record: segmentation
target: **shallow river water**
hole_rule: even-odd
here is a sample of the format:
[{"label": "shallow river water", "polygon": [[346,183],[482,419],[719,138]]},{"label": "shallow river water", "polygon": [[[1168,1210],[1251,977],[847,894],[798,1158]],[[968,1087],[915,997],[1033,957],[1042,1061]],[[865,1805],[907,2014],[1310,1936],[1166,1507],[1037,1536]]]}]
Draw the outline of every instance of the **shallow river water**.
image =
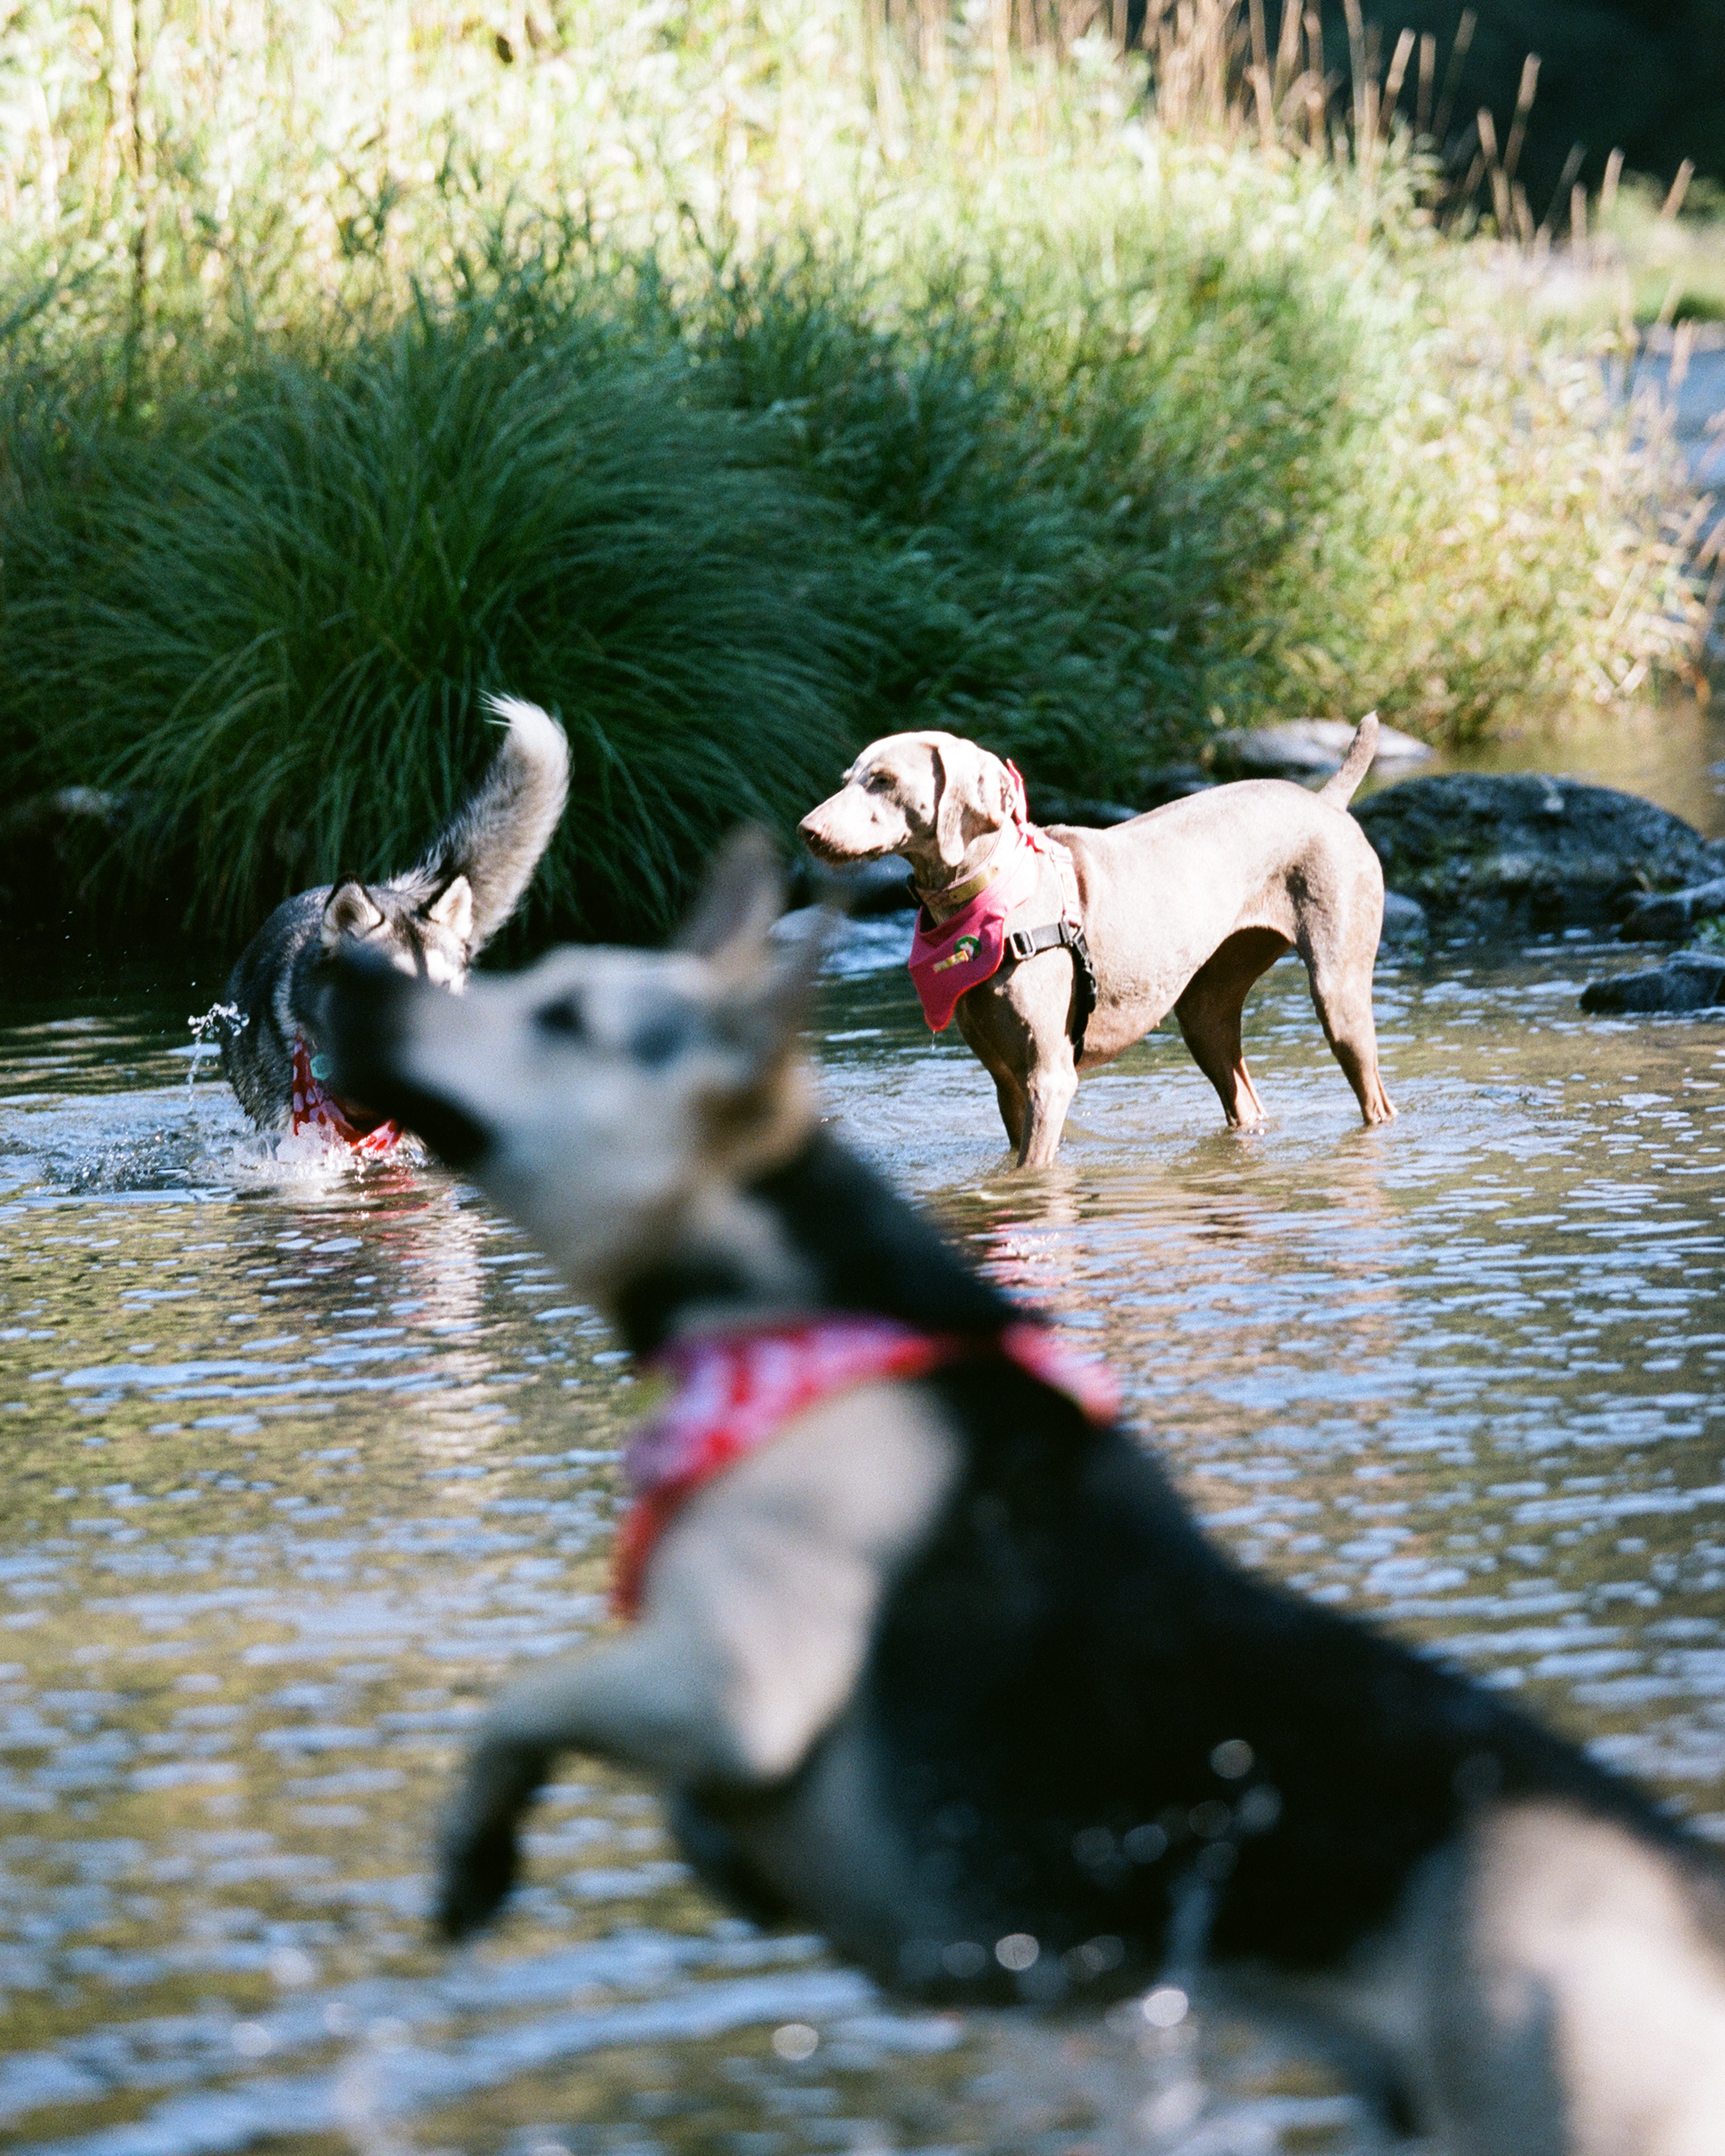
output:
[{"label": "shallow river water", "polygon": [[[78,2156],[190,2156],[252,2148],[502,2156],[889,2150],[1363,2156],[1368,2129],[1322,2069],[1231,2023],[1054,2028],[896,2008],[808,1939],[762,1935],[727,1918],[689,1881],[638,1786],[573,1761],[533,1821],[530,1885],[494,1939],[447,1958],[422,1939],[429,1828],[466,1727],[500,1676],[599,1627],[630,1378],[604,1332],[510,1226],[435,1170],[267,1161],[209,1069],[189,1094],[185,1017],[213,1000],[215,976],[66,994],[0,990],[0,2145]],[[1378,1012],[1397,1123],[1363,1132],[1293,963],[1273,970],[1248,1016],[1248,1049],[1273,1120],[1258,1135],[1231,1137],[1175,1034],[1158,1034],[1083,1088],[1060,1168],[1030,1180],[1008,1177],[986,1080],[960,1048],[924,1033],[889,928],[862,931],[820,1009],[818,1052],[830,1111],[989,1266],[1112,1358],[1134,1413],[1217,1534],[1252,1562],[1458,1657],[1725,1835],[1725,1024],[1583,1020],[1578,986],[1638,954],[1578,938],[1381,962]]]}]

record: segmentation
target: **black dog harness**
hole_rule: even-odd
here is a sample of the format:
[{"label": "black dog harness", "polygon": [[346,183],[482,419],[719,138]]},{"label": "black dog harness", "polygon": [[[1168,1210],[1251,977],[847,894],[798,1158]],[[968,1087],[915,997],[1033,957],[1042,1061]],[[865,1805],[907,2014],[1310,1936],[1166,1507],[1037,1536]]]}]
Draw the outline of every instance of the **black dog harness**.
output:
[{"label": "black dog harness", "polygon": [[1045,950],[1063,947],[1071,951],[1074,966],[1074,995],[1070,1027],[1075,1059],[1082,1054],[1088,1021],[1097,1004],[1097,979],[1083,930],[1065,919],[1031,930],[1011,931],[1005,937],[1005,953],[1011,960],[1019,963]]}]

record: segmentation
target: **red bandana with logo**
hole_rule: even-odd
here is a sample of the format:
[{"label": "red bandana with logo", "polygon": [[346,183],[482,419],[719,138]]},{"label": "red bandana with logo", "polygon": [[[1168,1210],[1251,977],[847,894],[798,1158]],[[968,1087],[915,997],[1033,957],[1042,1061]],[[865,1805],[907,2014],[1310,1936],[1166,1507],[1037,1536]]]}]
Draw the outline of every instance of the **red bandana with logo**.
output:
[{"label": "red bandana with logo", "polygon": [[[978,1354],[980,1342],[962,1336],[932,1334],[884,1317],[846,1315],[811,1319],[799,1324],[675,1340],[648,1360],[646,1371],[669,1378],[677,1388],[671,1402],[638,1432],[624,1454],[625,1476],[636,1500],[621,1523],[616,1549],[612,1603],[621,1615],[638,1614],[646,1566],[658,1541],[679,1508],[702,1485],[775,1437],[793,1418],[839,1393],[877,1380],[913,1378]],[[1043,1383],[1071,1398],[1091,1421],[1105,1427],[1119,1414],[1118,1392],[1105,1366],[1079,1356],[1049,1327],[1024,1320],[1007,1326],[988,1346]]]},{"label": "red bandana with logo", "polygon": [[402,1126],[391,1118],[361,1126],[353,1121],[350,1111],[323,1086],[320,1075],[314,1075],[314,1058],[303,1036],[296,1033],[294,1042],[291,1130],[295,1136],[315,1129],[360,1153],[376,1156],[390,1152],[404,1134]]},{"label": "red bandana with logo", "polygon": [[1068,850],[1028,823],[1025,786],[1014,765],[1006,762],[1016,795],[1012,820],[1001,832],[988,884],[955,914],[935,923],[925,905],[919,912],[908,965],[930,1028],[938,1033],[949,1024],[960,996],[997,973],[1005,956],[1006,919],[1016,907],[1034,897],[1041,884],[1044,862],[1057,872],[1063,916],[1076,928],[1079,924],[1076,884]]}]

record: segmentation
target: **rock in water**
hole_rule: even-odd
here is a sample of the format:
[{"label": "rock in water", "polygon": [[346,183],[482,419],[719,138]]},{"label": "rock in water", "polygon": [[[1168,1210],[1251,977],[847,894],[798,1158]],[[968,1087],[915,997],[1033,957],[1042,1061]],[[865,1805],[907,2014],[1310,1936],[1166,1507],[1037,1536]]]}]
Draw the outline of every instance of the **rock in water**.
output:
[{"label": "rock in water", "polygon": [[1641,899],[1633,905],[1621,925],[1619,934],[1626,941],[1675,941],[1687,937],[1697,922],[1713,916],[1725,916],[1725,876],[1683,890]]},{"label": "rock in water", "polygon": [[[1222,734],[1215,743],[1217,766],[1247,777],[1284,776],[1297,779],[1325,776],[1340,768],[1357,728],[1349,722],[1310,719]],[[1397,728],[1380,723],[1374,766],[1429,760],[1434,752],[1428,744]]]},{"label": "rock in water", "polygon": [[1385,894],[1381,942],[1386,944],[1405,945],[1423,943],[1428,937],[1429,925],[1425,910],[1417,900],[1387,889]]},{"label": "rock in water", "polygon": [[1685,950],[1660,968],[1590,984],[1579,998],[1583,1011],[1598,1014],[1662,1012],[1694,1012],[1725,1006],[1725,953]]},{"label": "rock in water", "polygon": [[1681,819],[1636,796],[1571,780],[1539,776],[1457,774],[1409,779],[1370,798],[1355,812],[1383,863],[1387,884],[1420,900],[1441,928],[1494,934],[1614,922],[1639,894],[1683,888],[1725,874],[1725,850],[1710,844]]}]

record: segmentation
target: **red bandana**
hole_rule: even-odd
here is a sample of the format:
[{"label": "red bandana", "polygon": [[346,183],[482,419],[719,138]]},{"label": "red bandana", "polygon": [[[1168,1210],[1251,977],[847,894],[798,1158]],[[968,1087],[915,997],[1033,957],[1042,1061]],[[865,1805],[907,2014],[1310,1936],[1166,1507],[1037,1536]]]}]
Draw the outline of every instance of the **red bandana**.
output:
[{"label": "red bandana", "polygon": [[1059,878],[1063,915],[1076,930],[1079,925],[1076,883],[1068,851],[1028,822],[1023,782],[1010,760],[1006,766],[1014,783],[1016,798],[1012,821],[1002,831],[988,883],[957,913],[936,924],[925,906],[919,913],[908,965],[930,1028],[937,1033],[945,1029],[962,995],[994,976],[1004,960],[1007,915],[1037,894],[1044,861],[1055,867]]},{"label": "red bandana", "polygon": [[[645,1568],[658,1540],[681,1505],[701,1486],[772,1438],[796,1416],[843,1391],[882,1378],[913,1378],[979,1353],[979,1342],[959,1336],[932,1334],[884,1317],[855,1315],[812,1319],[794,1325],[675,1340],[649,1360],[646,1369],[670,1378],[677,1390],[670,1404],[641,1429],[624,1453],[625,1476],[636,1499],[621,1524],[616,1549],[612,1604],[622,1616],[638,1614]],[[1026,1320],[1007,1326],[991,1346],[1050,1388],[1064,1392],[1097,1424],[1108,1426],[1119,1414],[1118,1392],[1104,1365],[1080,1358],[1050,1328]]]},{"label": "red bandana", "polygon": [[377,1156],[391,1151],[404,1134],[401,1126],[391,1118],[362,1126],[353,1122],[350,1110],[324,1088],[314,1070],[312,1054],[302,1034],[295,1033],[291,1129],[295,1136],[314,1129],[361,1153]]}]

